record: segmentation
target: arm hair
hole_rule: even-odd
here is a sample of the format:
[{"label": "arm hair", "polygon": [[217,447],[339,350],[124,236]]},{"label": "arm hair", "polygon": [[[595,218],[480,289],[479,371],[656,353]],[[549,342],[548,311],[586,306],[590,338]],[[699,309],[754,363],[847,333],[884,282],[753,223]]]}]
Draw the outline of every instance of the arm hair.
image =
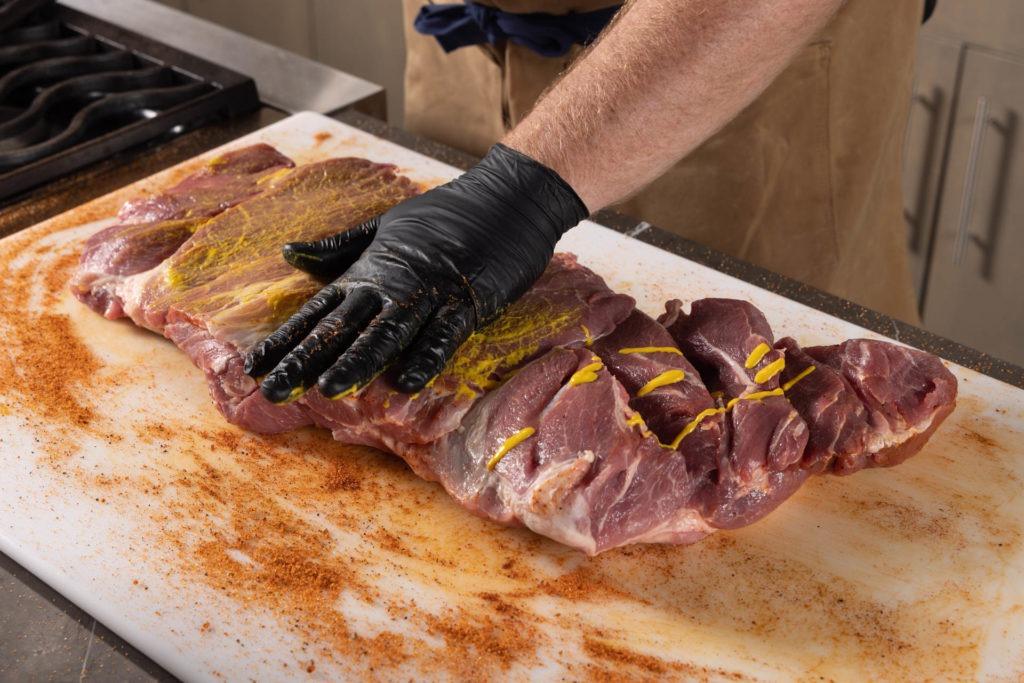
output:
[{"label": "arm hair", "polygon": [[844,0],[629,0],[600,38],[543,94],[529,115],[502,140],[557,171],[577,192],[592,212],[637,192],[710,137],[754,100],[831,18]]}]

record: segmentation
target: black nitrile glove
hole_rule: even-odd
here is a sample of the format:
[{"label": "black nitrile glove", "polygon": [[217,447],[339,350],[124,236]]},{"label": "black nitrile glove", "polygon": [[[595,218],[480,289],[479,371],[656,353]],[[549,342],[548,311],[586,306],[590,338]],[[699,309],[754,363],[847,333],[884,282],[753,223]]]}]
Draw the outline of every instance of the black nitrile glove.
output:
[{"label": "black nitrile glove", "polygon": [[286,244],[283,257],[292,265],[318,276],[339,278],[320,291],[274,333],[254,347],[245,359],[245,371],[254,378],[266,374],[260,389],[269,400],[281,403],[317,383],[323,396],[336,397],[362,387],[402,355],[395,378],[397,389],[415,393],[440,371],[460,344],[476,329],[496,317],[502,309],[525,292],[546,268],[559,237],[589,213],[577,194],[555,172],[519,152],[498,143],[481,162],[459,178],[402,203],[356,229],[315,242]]}]

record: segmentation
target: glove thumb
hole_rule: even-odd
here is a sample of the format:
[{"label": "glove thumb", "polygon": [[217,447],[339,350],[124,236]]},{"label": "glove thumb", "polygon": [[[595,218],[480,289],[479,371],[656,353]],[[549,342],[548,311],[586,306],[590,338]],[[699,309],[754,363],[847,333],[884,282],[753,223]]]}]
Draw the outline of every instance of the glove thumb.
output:
[{"label": "glove thumb", "polygon": [[319,240],[307,242],[294,242],[285,244],[282,250],[283,258],[292,266],[319,278],[335,279],[345,272],[358,258],[375,237],[380,220],[378,216],[355,227]]}]

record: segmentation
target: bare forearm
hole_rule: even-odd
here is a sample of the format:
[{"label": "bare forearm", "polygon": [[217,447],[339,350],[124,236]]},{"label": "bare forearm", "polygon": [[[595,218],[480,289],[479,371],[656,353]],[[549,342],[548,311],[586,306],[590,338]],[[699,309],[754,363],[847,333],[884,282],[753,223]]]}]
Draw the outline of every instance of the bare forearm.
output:
[{"label": "bare forearm", "polygon": [[712,135],[759,95],[804,45],[826,24],[843,0],[631,0],[599,41],[540,100],[532,112],[502,142],[527,154],[558,172],[578,193],[592,212],[638,191]]}]

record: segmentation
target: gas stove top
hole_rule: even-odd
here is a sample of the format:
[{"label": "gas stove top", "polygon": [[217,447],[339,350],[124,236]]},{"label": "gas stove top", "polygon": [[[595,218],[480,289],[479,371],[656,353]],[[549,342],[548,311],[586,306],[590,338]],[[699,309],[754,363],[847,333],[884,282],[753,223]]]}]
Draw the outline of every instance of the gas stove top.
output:
[{"label": "gas stove top", "polygon": [[49,0],[0,0],[0,201],[89,164],[142,143],[171,136],[220,118],[247,113],[260,105],[253,79]]}]

